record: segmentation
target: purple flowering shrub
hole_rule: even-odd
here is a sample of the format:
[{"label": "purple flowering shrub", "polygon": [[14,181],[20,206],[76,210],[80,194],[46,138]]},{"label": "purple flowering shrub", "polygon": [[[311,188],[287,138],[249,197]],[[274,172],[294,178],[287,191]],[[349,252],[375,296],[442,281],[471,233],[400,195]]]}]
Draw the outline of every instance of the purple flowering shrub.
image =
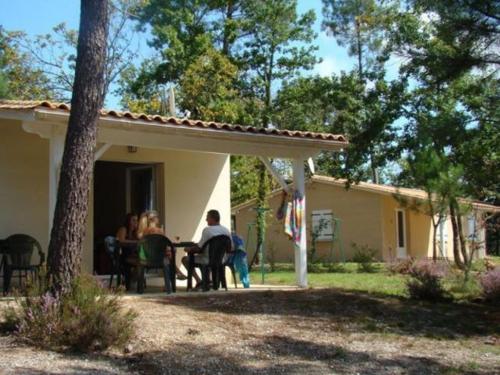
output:
[{"label": "purple flowering shrub", "polygon": [[415,299],[435,301],[444,299],[448,296],[442,284],[442,280],[448,274],[448,267],[445,263],[434,262],[427,260],[421,260],[413,263],[408,272],[410,278],[407,282],[407,289],[411,298]]},{"label": "purple flowering shrub", "polygon": [[480,285],[481,283],[482,291],[483,295],[487,301],[495,303],[500,304],[500,267],[496,267],[484,273],[484,274],[479,277]]},{"label": "purple flowering shrub", "polygon": [[97,281],[89,275],[85,275],[76,279],[68,293],[61,295],[54,295],[48,291],[37,295],[33,293],[21,301],[18,309],[11,309],[6,317],[9,324],[18,338],[30,344],[48,349],[82,351],[103,350],[112,346],[123,347],[133,335],[134,331],[136,314],[130,310],[124,311],[121,306],[117,295],[113,295],[99,285]]}]

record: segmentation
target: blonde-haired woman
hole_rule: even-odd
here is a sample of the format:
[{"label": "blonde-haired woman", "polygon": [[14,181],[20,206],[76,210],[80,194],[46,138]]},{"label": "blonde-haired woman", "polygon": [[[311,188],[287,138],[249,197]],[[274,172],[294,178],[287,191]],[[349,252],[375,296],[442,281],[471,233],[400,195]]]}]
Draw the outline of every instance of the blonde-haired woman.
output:
[{"label": "blonde-haired woman", "polygon": [[[137,233],[138,238],[140,239],[147,235],[154,234],[158,234],[166,236],[165,231],[161,225],[159,215],[157,211],[152,210],[142,214],[139,220],[139,225]],[[184,280],[187,278],[178,267],[176,264],[176,275],[179,280]],[[167,259],[172,260],[172,252],[174,249],[167,248],[165,255]]]}]

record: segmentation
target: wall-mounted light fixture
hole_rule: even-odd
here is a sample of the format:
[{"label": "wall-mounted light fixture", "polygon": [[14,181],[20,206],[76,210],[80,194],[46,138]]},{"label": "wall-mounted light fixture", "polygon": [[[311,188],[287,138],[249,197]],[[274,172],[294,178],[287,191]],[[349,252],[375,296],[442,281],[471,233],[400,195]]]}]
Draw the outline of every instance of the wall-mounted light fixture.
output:
[{"label": "wall-mounted light fixture", "polygon": [[136,146],[129,145],[128,147],[127,145],[127,149],[129,153],[136,153],[138,149]]}]

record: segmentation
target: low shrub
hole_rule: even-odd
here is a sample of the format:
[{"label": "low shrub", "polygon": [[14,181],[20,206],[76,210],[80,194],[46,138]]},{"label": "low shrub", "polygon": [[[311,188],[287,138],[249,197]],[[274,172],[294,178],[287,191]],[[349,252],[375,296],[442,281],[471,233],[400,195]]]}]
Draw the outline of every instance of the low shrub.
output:
[{"label": "low shrub", "polygon": [[348,273],[349,271],[345,266],[344,264],[336,262],[331,262],[329,263],[324,263],[323,265],[328,273]]},{"label": "low shrub", "polygon": [[121,307],[117,294],[111,294],[99,285],[91,275],[84,275],[75,280],[69,292],[61,295],[54,295],[47,290],[37,295],[31,290],[24,299],[20,299],[18,309],[11,308],[6,315],[7,326],[15,327],[14,334],[20,339],[32,345],[48,349],[61,350],[83,351],[104,350],[112,346],[123,347],[133,335],[136,315],[132,310],[124,311]]},{"label": "low shrub", "polygon": [[334,262],[325,262],[323,263],[308,263],[308,272],[311,273],[344,273],[349,271],[340,263]]},{"label": "low shrub", "polygon": [[410,297],[414,299],[434,301],[442,300],[449,297],[442,284],[442,280],[446,276],[448,269],[447,265],[443,263],[434,262],[426,260],[416,262],[410,267],[409,274],[410,278],[407,282],[407,287]]},{"label": "low shrub", "polygon": [[463,272],[458,270],[454,270],[451,268],[449,273],[447,277],[443,280],[443,284],[448,291],[452,293],[455,299],[462,300],[473,301],[480,297],[481,293],[481,288],[479,284],[479,280],[473,277],[465,280]]},{"label": "low shrub", "polygon": [[385,264],[386,269],[389,274],[400,274],[405,275],[409,274],[410,270],[413,265],[415,261],[415,259],[410,257],[409,258],[403,259],[394,259],[390,261]]},{"label": "low shrub", "polygon": [[496,267],[496,268],[489,270],[479,277],[480,285],[481,283],[482,293],[486,301],[498,304],[500,304],[500,267]]},{"label": "low shrub", "polygon": [[377,252],[375,249],[371,249],[368,245],[360,245],[354,244],[352,245],[355,251],[352,261],[358,264],[358,272],[363,272],[370,273],[376,271],[374,264],[375,260],[375,256]]}]

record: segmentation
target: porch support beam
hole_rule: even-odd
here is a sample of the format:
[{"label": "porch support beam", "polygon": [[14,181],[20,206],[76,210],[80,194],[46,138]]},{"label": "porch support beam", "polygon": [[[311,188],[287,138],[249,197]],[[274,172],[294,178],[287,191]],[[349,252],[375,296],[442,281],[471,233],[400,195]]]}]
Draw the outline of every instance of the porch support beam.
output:
[{"label": "porch support beam", "polygon": [[298,286],[301,287],[306,288],[308,284],[307,275],[307,245],[306,208],[305,179],[305,170],[304,165],[305,159],[301,158],[293,159],[293,176],[295,189],[303,198],[303,213],[301,219],[301,228],[299,242],[294,242],[295,264],[296,281]]},{"label": "porch support beam", "polygon": [[315,173],[315,168],[314,161],[312,157],[309,157],[307,160],[308,166],[311,173],[313,176]]},{"label": "porch support beam", "polygon": [[94,162],[95,162],[101,158],[102,156],[112,145],[111,143],[103,143],[99,148],[95,150],[94,157]]},{"label": "porch support beam", "polygon": [[259,158],[266,167],[271,174],[277,181],[280,185],[287,193],[291,191],[288,190],[290,190],[288,185],[284,179],[272,164],[270,160],[269,159],[265,157],[259,156]]},{"label": "porch support beam", "polygon": [[65,139],[65,130],[57,126],[53,126],[51,135],[49,139],[49,214],[48,212],[49,220],[49,224],[48,228],[49,232],[49,239],[53,223],[53,220],[57,197],[60,169],[61,168]]}]

